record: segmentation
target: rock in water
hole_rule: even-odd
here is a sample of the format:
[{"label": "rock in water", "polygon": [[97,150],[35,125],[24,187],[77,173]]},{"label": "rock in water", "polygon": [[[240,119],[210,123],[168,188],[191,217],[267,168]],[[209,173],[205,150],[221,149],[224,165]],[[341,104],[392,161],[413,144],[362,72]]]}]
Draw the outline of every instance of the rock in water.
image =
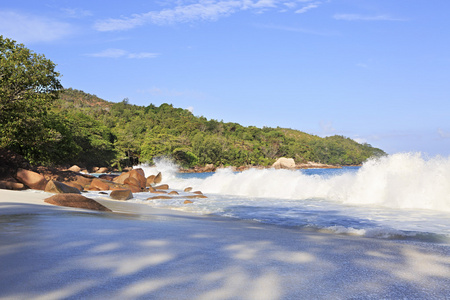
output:
[{"label": "rock in water", "polygon": [[166,184],[161,184],[163,185],[155,186],[154,189],[166,190],[169,189],[169,186]]},{"label": "rock in water", "polygon": [[146,187],[146,183],[147,181],[145,177],[145,173],[144,173],[143,169],[139,168],[135,169],[134,169],[129,172],[130,174],[130,178],[134,178],[138,181],[139,185],[139,187],[144,188]]},{"label": "rock in water", "polygon": [[27,188],[22,183],[7,181],[0,181],[0,189],[18,190],[22,190]]},{"label": "rock in water", "polygon": [[202,199],[207,198],[207,196],[198,194],[197,196],[197,194],[195,195],[186,196],[185,198],[192,199]]},{"label": "rock in water", "polygon": [[81,170],[81,168],[79,166],[75,165],[74,165],[67,170],[79,173]]},{"label": "rock in water", "polygon": [[80,190],[75,187],[70,186],[60,182],[52,180],[50,180],[47,184],[45,188],[45,192],[53,193],[58,194],[65,194],[69,193],[76,194],[81,194]]},{"label": "rock in water", "polygon": [[147,187],[151,186],[154,182],[154,180],[156,176],[155,175],[151,175],[147,177],[146,181],[146,185]]},{"label": "rock in water", "polygon": [[154,183],[157,184],[161,182],[162,180],[162,175],[160,171],[155,177],[154,179]]},{"label": "rock in water", "polygon": [[113,179],[113,182],[119,183],[123,184],[126,179],[130,176],[130,173],[128,172],[126,172],[119,175],[119,176]]},{"label": "rock in water", "polygon": [[288,169],[295,168],[295,163],[294,159],[281,157],[271,166],[275,168],[276,169]]},{"label": "rock in water", "polygon": [[18,169],[18,170],[16,174],[16,179],[20,182],[32,189],[41,190],[45,190],[46,184],[47,186],[47,181],[44,177],[44,176],[38,173],[28,170],[22,169]]},{"label": "rock in water", "polygon": [[216,168],[215,167],[213,164],[207,164],[204,168],[204,172],[214,172]]},{"label": "rock in water", "polygon": [[124,184],[129,185],[136,186],[134,187],[141,188],[141,186],[139,180],[135,178],[130,176],[129,178],[125,179]]},{"label": "rock in water", "polygon": [[48,198],[44,200],[44,202],[55,205],[60,206],[79,208],[94,210],[111,212],[111,210],[99,203],[92,199],[83,196],[78,194],[59,194]]},{"label": "rock in water", "polygon": [[80,192],[84,190],[84,187],[79,184],[75,182],[66,182],[65,184],[69,186],[73,187],[79,190]]},{"label": "rock in water", "polygon": [[101,179],[96,178],[94,179],[93,179],[90,185],[91,188],[95,188],[99,190],[108,190],[110,189],[108,184],[106,183]]},{"label": "rock in water", "polygon": [[131,190],[127,189],[119,189],[117,190],[113,190],[110,195],[111,198],[115,200],[128,200],[133,198],[133,195]]},{"label": "rock in water", "polygon": [[155,196],[147,198],[147,200],[151,200],[164,199],[171,199],[173,198],[169,196],[165,196],[161,195],[162,196]]},{"label": "rock in water", "polygon": [[95,173],[107,173],[109,171],[107,167],[101,167],[97,169]]},{"label": "rock in water", "polygon": [[89,178],[79,175],[77,175],[75,180],[66,183],[74,183],[79,185],[82,186],[83,190],[86,186],[90,185],[93,179],[94,178]]}]

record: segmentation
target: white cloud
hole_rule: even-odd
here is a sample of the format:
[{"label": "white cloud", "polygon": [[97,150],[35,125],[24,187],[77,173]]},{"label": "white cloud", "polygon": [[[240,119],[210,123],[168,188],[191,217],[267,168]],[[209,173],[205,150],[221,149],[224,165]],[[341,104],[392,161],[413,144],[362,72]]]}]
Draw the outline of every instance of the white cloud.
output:
[{"label": "white cloud", "polygon": [[122,49],[118,49],[110,48],[97,53],[87,54],[87,56],[95,57],[108,58],[123,58],[121,57],[132,59],[154,58],[160,55],[157,53],[144,52],[136,53],[131,53],[127,51]]},{"label": "white cloud", "polygon": [[34,15],[27,15],[11,11],[0,11],[0,33],[5,37],[11,38],[20,43],[48,42],[60,39],[72,34],[74,30],[70,24]]},{"label": "white cloud", "polygon": [[377,15],[369,16],[371,15],[351,14],[336,14],[332,17],[337,20],[352,21],[405,21],[404,19],[396,18],[392,17],[388,15]]},{"label": "white cloud", "polygon": [[[308,2],[310,1],[296,0],[287,1],[277,0],[228,0],[224,1],[216,0],[198,0],[193,3],[190,1],[178,1],[176,6],[172,8],[168,8],[157,11],[151,11],[146,13],[130,15],[130,17],[114,18],[98,21],[93,27],[99,31],[114,31],[131,29],[148,23],[161,25],[199,21],[214,21],[222,17],[228,16],[237,12],[251,10],[259,13],[269,9],[284,8],[294,9],[297,3],[302,2]],[[300,12],[305,12],[310,9],[318,7],[321,2],[314,2],[297,11]]]},{"label": "white cloud", "polygon": [[190,106],[187,108],[185,109],[192,113],[194,112],[194,107]]},{"label": "white cloud", "polygon": [[128,53],[127,57],[130,58],[139,59],[150,58],[154,58],[160,55],[157,53],[143,52],[139,52],[141,53]]},{"label": "white cloud", "polygon": [[93,16],[93,13],[90,11],[77,8],[64,8],[60,10],[62,11],[68,16],[72,18],[81,18],[86,17]]},{"label": "white cloud", "polygon": [[315,8],[320,7],[318,6],[322,3],[318,2],[314,2],[316,3],[312,3],[305,6],[300,9],[295,11],[295,13],[299,13],[300,14],[305,13],[310,10]]}]

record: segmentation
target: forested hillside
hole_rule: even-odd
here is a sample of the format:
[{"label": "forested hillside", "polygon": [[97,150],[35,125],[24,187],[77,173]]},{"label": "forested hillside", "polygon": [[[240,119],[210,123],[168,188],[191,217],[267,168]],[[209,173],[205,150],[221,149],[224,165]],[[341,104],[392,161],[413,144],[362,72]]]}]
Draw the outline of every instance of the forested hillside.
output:
[{"label": "forested hillside", "polygon": [[292,157],[299,163],[310,161],[332,164],[346,165],[359,164],[371,156],[385,155],[383,151],[366,144],[360,144],[348,138],[337,136],[322,138],[292,129],[244,127],[236,123],[228,123],[195,116],[187,110],[174,107],[170,104],[139,106],[129,104],[127,100],[117,103],[108,102],[97,97],[75,89],[66,89],[61,92],[53,111],[62,116],[72,130],[71,142],[65,145],[73,150],[66,152],[66,157],[59,162],[74,163],[88,166],[97,164],[113,164],[118,167],[143,162],[152,162],[153,158],[161,156],[169,156],[185,167],[209,164],[229,166],[256,165],[269,166],[279,157]]}]

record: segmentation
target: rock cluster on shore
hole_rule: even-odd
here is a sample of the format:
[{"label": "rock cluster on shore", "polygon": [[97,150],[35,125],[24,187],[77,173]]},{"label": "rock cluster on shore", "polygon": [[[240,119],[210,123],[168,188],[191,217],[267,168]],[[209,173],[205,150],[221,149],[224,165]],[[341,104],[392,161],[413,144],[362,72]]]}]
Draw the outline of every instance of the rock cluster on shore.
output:
[{"label": "rock cluster on shore", "polygon": [[[177,191],[170,191],[168,184],[162,184],[162,173],[145,177],[144,171],[140,168],[130,170],[119,175],[109,174],[102,174],[97,177],[85,173],[86,171],[75,165],[64,170],[42,167],[33,167],[19,155],[3,150],[0,154],[0,189],[21,190],[30,188],[56,194],[62,194],[53,201],[61,201],[59,205],[68,206],[61,203],[71,203],[71,205],[83,198],[80,194],[86,191],[110,191],[109,198],[113,200],[125,201],[133,198],[133,193],[148,192],[156,195],[146,199],[148,200],[165,199],[186,199],[185,204],[193,202],[188,199],[207,198],[199,191],[192,192],[192,188],[186,188],[181,196]],[[273,164],[271,168],[280,169],[330,168],[339,168],[341,167],[311,162],[296,164],[294,159],[281,157]],[[213,172],[217,169],[214,165],[210,164],[202,167],[180,170],[180,172]],[[243,171],[250,168],[265,168],[263,167],[242,166],[233,168],[234,171]],[[91,170],[96,173],[108,173],[108,168],[102,167]],[[86,207],[81,201],[79,207]],[[85,197],[84,201],[93,200]],[[78,193],[79,197],[72,197]]]},{"label": "rock cluster on shore", "polygon": [[[66,170],[60,170],[52,168],[39,167],[32,170],[29,164],[17,163],[15,165],[3,172],[0,182],[0,189],[20,190],[29,189],[39,190],[59,195],[56,197],[46,198],[46,202],[56,205],[101,210],[105,210],[100,206],[94,205],[95,200],[90,199],[81,195],[82,192],[91,191],[111,191],[108,197],[112,200],[118,200],[125,201],[133,198],[133,193],[147,192],[157,194],[162,199],[171,199],[176,197],[182,199],[186,199],[185,203],[193,203],[188,199],[201,198],[207,198],[200,191],[191,192],[192,188],[186,188],[183,195],[179,195],[178,191],[169,191],[169,186],[166,184],[162,184],[162,174],[160,173],[146,177],[144,171],[140,168],[130,170],[119,175],[107,174],[103,174],[96,177],[88,174],[80,173],[81,169],[77,166],[73,166]],[[157,196],[147,198],[153,201]]]}]

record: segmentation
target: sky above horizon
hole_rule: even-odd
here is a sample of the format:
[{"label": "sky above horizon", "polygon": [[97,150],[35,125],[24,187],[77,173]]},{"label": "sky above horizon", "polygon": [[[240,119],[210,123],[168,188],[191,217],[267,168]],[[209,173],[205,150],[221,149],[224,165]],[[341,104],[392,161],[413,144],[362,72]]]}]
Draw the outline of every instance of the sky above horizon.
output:
[{"label": "sky above horizon", "polygon": [[0,3],[0,35],[13,39],[56,63],[64,87],[82,90],[109,101],[118,102],[128,97],[130,104],[143,105],[168,103],[192,111],[194,115],[249,126],[290,128],[321,136],[342,135],[380,148],[391,154],[399,152],[422,152],[427,155],[450,155],[450,0],[398,0],[212,0],[120,1],[17,0]]}]

